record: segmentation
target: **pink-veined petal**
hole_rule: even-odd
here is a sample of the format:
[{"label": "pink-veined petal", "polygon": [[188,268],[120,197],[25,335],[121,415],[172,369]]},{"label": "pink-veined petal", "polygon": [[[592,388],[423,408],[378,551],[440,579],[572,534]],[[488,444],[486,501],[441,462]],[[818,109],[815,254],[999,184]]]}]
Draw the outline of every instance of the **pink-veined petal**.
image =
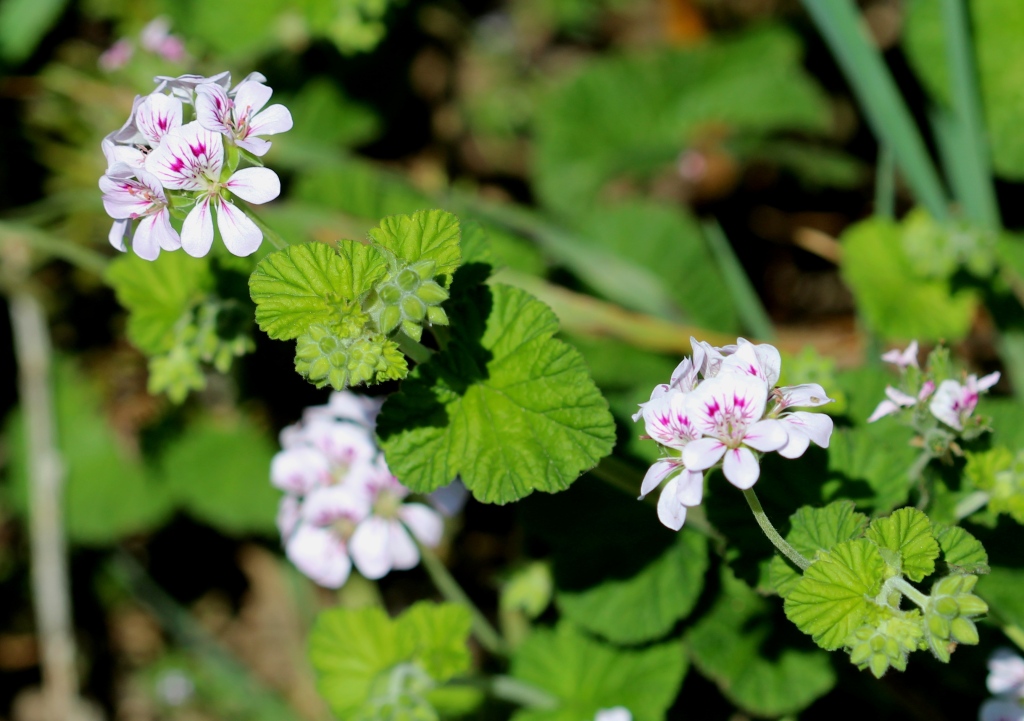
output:
[{"label": "pink-veined petal", "polygon": [[917,399],[915,397],[901,391],[891,386],[887,386],[885,390],[885,395],[893,402],[900,406],[907,407],[913,406],[917,403]]},{"label": "pink-veined petal", "polygon": [[686,445],[682,452],[682,459],[686,467],[692,471],[702,471],[708,469],[721,459],[726,450],[725,444],[714,438],[702,438]]},{"label": "pink-veined petal", "polygon": [[250,135],[248,138],[237,140],[235,144],[256,156],[261,157],[269,151],[272,143],[256,136]]},{"label": "pink-veined petal", "polygon": [[963,430],[959,409],[963,396],[963,387],[957,382],[953,380],[944,380],[939,386],[932,398],[929,405],[930,412],[939,420],[957,430]]},{"label": "pink-veined petal", "polygon": [[195,105],[197,122],[205,129],[230,136],[234,133],[230,122],[231,101],[223,87],[214,83],[206,83],[196,87]]},{"label": "pink-veined petal", "polygon": [[251,119],[266,105],[273,93],[272,89],[261,82],[251,81],[242,81],[233,91],[235,110],[235,119],[240,124],[246,118]]},{"label": "pink-veined petal", "polygon": [[727,480],[738,488],[745,490],[751,488],[759,478],[760,466],[752,451],[744,447],[727,450],[724,457],[723,472]]},{"label": "pink-veined petal", "polygon": [[790,428],[788,432],[788,439],[786,444],[778,450],[779,455],[788,459],[794,459],[802,456],[806,451],[810,443],[810,438],[799,429],[794,429]]},{"label": "pink-veined petal", "polygon": [[218,205],[218,225],[225,247],[234,255],[241,257],[249,256],[259,248],[263,237],[262,232],[251,219],[246,216],[238,208],[228,201],[221,200]]},{"label": "pink-veined petal", "polygon": [[388,543],[391,560],[391,567],[396,570],[407,570],[416,566],[420,561],[419,551],[408,531],[402,524],[392,520],[389,524],[389,536]]},{"label": "pink-veined petal", "polygon": [[682,460],[678,458],[663,458],[656,461],[650,467],[646,473],[641,486],[640,495],[638,500],[642,499],[653,490],[667,477],[683,468]]},{"label": "pink-veined petal", "polygon": [[[133,237],[132,246],[133,251],[141,258],[152,261],[159,256],[161,248],[161,233],[166,232],[173,233],[166,210],[163,214],[145,216],[137,226]],[[158,223],[162,217],[165,226]]]},{"label": "pink-veined petal", "polygon": [[225,185],[234,194],[245,201],[256,204],[262,204],[274,200],[279,196],[281,187],[279,178],[275,172],[267,168],[250,167],[237,171],[230,177]]},{"label": "pink-veined petal", "polygon": [[158,147],[147,155],[145,163],[146,170],[156,176],[166,189],[202,190],[211,182],[219,178],[223,162],[223,140],[220,134],[202,127],[198,122],[193,121],[167,133]]},{"label": "pink-veined petal", "polygon": [[781,400],[780,404],[783,408],[794,407],[818,407],[835,401],[829,398],[821,385],[812,383],[793,386],[781,387],[776,390]]},{"label": "pink-veined petal", "polygon": [[743,438],[744,444],[762,452],[774,451],[784,446],[787,440],[786,426],[778,420],[769,419],[755,422],[747,431]]},{"label": "pink-veined petal", "polygon": [[214,235],[210,204],[210,200],[207,195],[200,199],[189,213],[183,224],[181,235],[182,248],[190,255],[194,257],[204,257],[209,251],[212,245]]},{"label": "pink-veined petal", "polygon": [[170,131],[182,125],[182,103],[178,98],[158,93],[147,95],[137,107],[136,122],[139,131],[151,146],[156,147]]},{"label": "pink-veined petal", "polygon": [[300,495],[304,495],[316,487],[327,484],[330,480],[330,465],[326,456],[319,450],[309,447],[299,447],[278,452],[272,459],[270,475],[272,484],[281,490]]},{"label": "pink-veined petal", "polygon": [[685,470],[678,478],[677,497],[682,504],[689,507],[700,505],[703,497],[703,473],[698,471]]},{"label": "pink-veined petal", "polygon": [[767,380],[766,372],[756,351],[754,345],[741,338],[741,342],[736,348],[735,352],[725,357],[718,372],[718,377],[732,375],[740,375],[753,377],[762,381],[766,388],[770,387]]},{"label": "pink-veined petal", "polygon": [[[763,379],[738,370],[726,371],[723,363],[723,370],[718,376],[705,380],[693,391],[687,395],[691,418],[696,429],[705,435],[716,437],[732,446],[737,445],[751,426],[763,417],[767,400],[767,388]],[[750,353],[742,348],[737,353]],[[694,467],[687,461],[687,467]]]},{"label": "pink-veined petal", "polygon": [[303,503],[302,514],[305,521],[312,525],[327,527],[343,519],[351,522],[353,526],[363,521],[371,513],[368,501],[359,493],[342,484],[324,487],[315,487],[309,490]]},{"label": "pink-veined petal", "polygon": [[796,428],[818,446],[822,448],[828,448],[834,427],[833,419],[824,413],[814,413],[798,411],[790,414],[780,421],[786,425],[787,429]]},{"label": "pink-veined petal", "polygon": [[313,527],[306,524],[300,524],[285,544],[286,555],[300,571],[320,585],[329,588],[339,588],[344,584],[351,572],[351,563],[344,542],[330,530]]},{"label": "pink-veined petal", "polygon": [[144,139],[137,127],[135,122],[137,109],[143,101],[145,96],[137,95],[134,100],[132,109],[128,119],[120,129],[107,135],[106,138],[114,143],[127,144],[131,145],[140,142]]},{"label": "pink-veined petal", "polygon": [[376,516],[371,516],[359,524],[349,543],[349,549],[353,560],[360,573],[367,578],[373,580],[381,578],[391,570],[391,558],[389,546],[390,534],[389,522]]},{"label": "pink-veined petal", "polygon": [[885,416],[896,413],[901,410],[901,407],[895,403],[889,400],[885,400],[880,402],[872,414],[868,417],[866,422],[871,423],[876,421]]},{"label": "pink-veined petal", "polygon": [[685,521],[687,509],[678,499],[676,489],[678,478],[668,482],[660,494],[657,506],[657,514],[661,523],[672,530],[679,531],[682,527]]},{"label": "pink-veined petal", "polygon": [[422,504],[416,503],[406,503],[401,506],[397,512],[398,516],[420,542],[429,547],[436,547],[440,542],[443,534],[444,524],[443,519],[438,512]]}]

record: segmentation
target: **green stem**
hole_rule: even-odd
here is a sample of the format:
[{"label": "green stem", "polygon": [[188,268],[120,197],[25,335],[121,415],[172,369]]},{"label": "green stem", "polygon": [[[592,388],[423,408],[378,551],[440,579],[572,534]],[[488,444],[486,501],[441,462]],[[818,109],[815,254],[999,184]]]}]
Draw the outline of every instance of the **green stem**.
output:
[{"label": "green stem", "polygon": [[237,205],[260,229],[265,237],[276,249],[281,250],[289,247],[289,242],[279,234],[265,222],[245,203],[241,203]]},{"label": "green stem", "polygon": [[483,647],[494,655],[507,655],[507,648],[503,639],[482,613],[472,602],[448,570],[444,564],[429,547],[417,542],[424,565],[435,586],[446,600],[466,607],[471,611],[473,632]]},{"label": "green stem", "polygon": [[419,365],[428,362],[435,352],[406,335],[405,333],[399,332],[396,337],[397,342],[401,351]]},{"label": "green stem", "polygon": [[892,220],[895,216],[895,155],[888,146],[882,144],[879,149],[876,174],[874,211],[876,215]]},{"label": "green stem", "polygon": [[903,175],[917,198],[937,220],[946,220],[949,215],[945,191],[919,131],[879,51],[873,44],[854,0],[803,0],[803,4],[828,43],[855,95],[864,109],[868,121],[881,145],[891,148]]},{"label": "green stem", "polygon": [[557,708],[559,704],[558,699],[547,692],[532,685],[510,676],[500,675],[491,678],[485,686],[493,697],[514,703],[520,706],[532,709],[549,710]]},{"label": "green stem", "polygon": [[930,601],[930,597],[922,593],[912,586],[904,579],[900,576],[894,576],[884,583],[878,598],[883,598],[888,595],[891,591],[896,590],[903,594],[924,611]]},{"label": "green stem", "polygon": [[753,488],[743,490],[743,493],[760,527],[775,547],[792,562],[802,570],[806,570],[811,565],[811,561],[806,558],[790,545],[777,531],[767,517]]},{"label": "green stem", "polygon": [[731,297],[741,322],[745,329],[760,339],[771,340],[775,337],[774,328],[762,302],[730,243],[717,221],[713,221],[702,224],[703,234],[724,280],[727,292]]}]

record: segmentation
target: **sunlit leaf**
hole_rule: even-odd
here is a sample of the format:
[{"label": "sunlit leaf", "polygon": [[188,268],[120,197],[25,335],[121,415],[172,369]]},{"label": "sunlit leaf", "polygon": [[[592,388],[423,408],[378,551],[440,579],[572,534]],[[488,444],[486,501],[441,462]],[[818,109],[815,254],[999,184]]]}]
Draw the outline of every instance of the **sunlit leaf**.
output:
[{"label": "sunlit leaf", "polygon": [[882,549],[892,552],[898,559],[897,565],[890,564],[895,572],[900,572],[912,581],[919,581],[934,572],[940,548],[932,533],[931,523],[925,514],[914,508],[901,508],[886,518],[874,519],[865,535]]},{"label": "sunlit leaf", "polygon": [[407,264],[431,261],[436,264],[433,276],[447,276],[446,288],[450,283],[450,278],[461,262],[459,241],[460,231],[458,219],[451,213],[441,210],[422,210],[409,215],[389,216],[381,220],[379,227],[370,231],[370,236],[373,241],[391,252]]},{"label": "sunlit leaf", "polygon": [[[823,508],[804,506],[790,517],[791,527],[785,538],[798,552],[808,559],[814,559],[820,551],[828,551],[841,542],[853,539],[862,535],[868,520],[866,515],[856,512],[853,502],[844,500],[834,502]],[[785,598],[802,577],[781,555],[775,555],[770,564],[770,580],[780,595]]]},{"label": "sunlit leaf", "polygon": [[960,526],[946,526],[937,524],[934,528],[934,534],[942,551],[944,561],[949,567],[951,572],[967,574],[984,574],[988,572],[988,555],[983,545],[976,538]]}]

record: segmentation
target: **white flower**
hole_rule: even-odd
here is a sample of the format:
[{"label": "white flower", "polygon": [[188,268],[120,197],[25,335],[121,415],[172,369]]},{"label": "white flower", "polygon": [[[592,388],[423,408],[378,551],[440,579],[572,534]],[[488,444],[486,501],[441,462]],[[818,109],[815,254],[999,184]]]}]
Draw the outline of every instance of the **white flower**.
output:
[{"label": "white flower", "polygon": [[301,496],[311,492],[317,487],[330,485],[332,479],[331,464],[327,455],[319,449],[309,446],[303,446],[283,450],[274,455],[271,465],[271,480],[273,485],[283,491]]},{"label": "white flower", "polygon": [[902,370],[909,366],[918,367],[918,343],[915,339],[904,351],[894,349],[885,353],[880,357],[884,361],[896,365]]},{"label": "white flower", "polygon": [[689,395],[692,416],[697,429],[707,437],[687,443],[681,456],[687,468],[693,471],[705,470],[715,465],[724,455],[723,470],[725,477],[738,488],[747,489],[755,485],[760,473],[759,463],[750,448],[765,452],[781,449],[788,441],[785,427],[777,420],[762,420],[766,408],[767,390],[762,379],[752,375],[720,375],[704,381]]},{"label": "white flower", "polygon": [[753,344],[742,338],[737,338],[737,344],[723,347],[721,351],[725,356],[720,363],[718,374],[744,374],[759,378],[763,381],[768,389],[772,389],[780,377],[781,367],[781,355],[775,347],[768,344]]},{"label": "white flower", "polygon": [[156,76],[153,81],[158,84],[154,92],[159,93],[167,91],[185,102],[193,103],[195,89],[200,85],[213,83],[227,89],[230,85],[230,72],[225,71],[209,77],[192,74],[188,74],[176,77],[166,76]]},{"label": "white flower", "polygon": [[115,220],[109,236],[110,243],[119,250],[126,251],[124,239],[131,236],[130,221],[139,220],[138,226],[132,239],[132,247],[136,254],[147,260],[155,260],[161,249],[174,250],[181,247],[181,240],[171,225],[167,199],[158,179],[144,170],[131,168],[123,164],[118,164],[100,178],[99,186],[103,193],[102,201],[106,212]]},{"label": "white flower", "polygon": [[263,156],[269,150],[271,143],[257,136],[277,134],[291,129],[293,124],[291,114],[283,105],[277,104],[264,108],[272,93],[271,89],[260,82],[249,81],[238,84],[233,100],[221,86],[214,84],[199,85],[196,89],[195,103],[198,122],[205,128],[222,134],[235,144],[257,156]]},{"label": "white flower", "polygon": [[652,491],[666,479],[670,479],[662,489],[657,506],[658,517],[662,524],[673,530],[679,531],[684,524],[688,508],[701,505],[703,490],[703,474],[699,471],[688,470],[680,457],[669,457],[660,459],[653,464],[646,473],[641,486],[641,499]]},{"label": "white flower", "polygon": [[381,461],[371,474],[362,481],[372,508],[370,515],[360,522],[351,538],[350,551],[353,561],[361,574],[370,579],[379,579],[392,570],[405,570],[417,566],[420,556],[413,536],[426,546],[435,546],[440,543],[443,530],[443,519],[436,511],[420,503],[401,503],[409,492],[390,472]]},{"label": "white flower", "polygon": [[1024,721],[1024,709],[1018,701],[1005,699],[989,699],[983,703],[979,713],[979,721]]},{"label": "white flower", "polygon": [[989,674],[986,680],[987,689],[993,694],[1024,697],[1024,658],[1007,648],[999,648],[989,657],[988,664]]},{"label": "white flower", "polygon": [[153,147],[157,146],[165,135],[172,130],[181,126],[183,113],[182,103],[178,98],[158,93],[154,93],[144,97],[135,110],[135,124],[139,132],[148,144]]},{"label": "white flower", "polygon": [[318,418],[324,418],[338,420],[348,420],[362,425],[372,430],[375,426],[377,416],[383,404],[383,399],[355,394],[347,391],[333,391],[330,396],[326,405],[308,407],[303,414],[303,419],[308,422]]},{"label": "white flower", "polygon": [[330,588],[338,588],[344,584],[351,572],[352,562],[349,556],[348,544],[359,523],[365,519],[369,510],[369,505],[364,495],[357,490],[342,485],[316,489],[307,496],[301,507],[300,520],[285,543],[286,555],[298,569],[320,585]]},{"label": "white flower", "polygon": [[932,414],[939,420],[959,431],[963,431],[963,425],[973,412],[977,404],[979,394],[987,390],[997,383],[1000,377],[1000,372],[995,372],[979,379],[974,375],[968,376],[964,385],[952,380],[944,380],[938,387],[930,403],[929,408]]},{"label": "white flower", "polygon": [[167,133],[160,144],[146,157],[146,169],[158,178],[165,188],[196,192],[195,204],[183,223],[181,243],[186,252],[195,257],[205,256],[211,248],[214,237],[211,210],[216,208],[221,236],[230,253],[239,256],[248,256],[258,249],[263,237],[258,227],[224,196],[228,191],[251,203],[261,204],[276,198],[280,192],[280,181],[272,169],[253,167],[236,171],[225,181],[220,180],[224,157],[222,136],[191,122]]}]

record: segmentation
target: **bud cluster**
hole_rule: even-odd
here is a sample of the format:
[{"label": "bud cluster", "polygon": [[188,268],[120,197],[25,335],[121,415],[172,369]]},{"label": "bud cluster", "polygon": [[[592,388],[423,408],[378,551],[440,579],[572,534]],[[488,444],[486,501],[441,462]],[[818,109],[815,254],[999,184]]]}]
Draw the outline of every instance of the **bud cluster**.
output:
[{"label": "bud cluster", "polygon": [[420,341],[424,321],[437,325],[448,325],[447,313],[439,306],[450,297],[448,292],[433,279],[436,272],[436,263],[430,260],[409,264],[395,258],[388,275],[375,289],[368,305],[368,312],[382,333],[388,334],[397,328],[414,340]]},{"label": "bud cluster", "polygon": [[973,618],[988,612],[988,606],[981,598],[971,593],[978,580],[976,575],[950,575],[939,580],[933,586],[929,603],[924,610],[926,637],[928,645],[939,660],[948,662],[952,651],[958,643],[976,645],[980,639]]},{"label": "bud cluster", "polygon": [[313,325],[306,334],[301,335],[297,340],[295,366],[298,372],[319,388],[329,383],[335,390],[371,381],[379,382],[403,377],[407,368],[405,359],[394,343],[389,342],[383,334],[360,335],[353,338],[337,333],[326,325]]},{"label": "bud cluster", "polygon": [[903,612],[896,611],[897,615],[883,621],[876,626],[865,625],[855,631],[849,645],[851,662],[861,668],[869,668],[876,678],[881,678],[890,666],[899,671],[905,671],[909,653],[919,649],[925,633],[921,627],[921,619],[919,611]]}]

